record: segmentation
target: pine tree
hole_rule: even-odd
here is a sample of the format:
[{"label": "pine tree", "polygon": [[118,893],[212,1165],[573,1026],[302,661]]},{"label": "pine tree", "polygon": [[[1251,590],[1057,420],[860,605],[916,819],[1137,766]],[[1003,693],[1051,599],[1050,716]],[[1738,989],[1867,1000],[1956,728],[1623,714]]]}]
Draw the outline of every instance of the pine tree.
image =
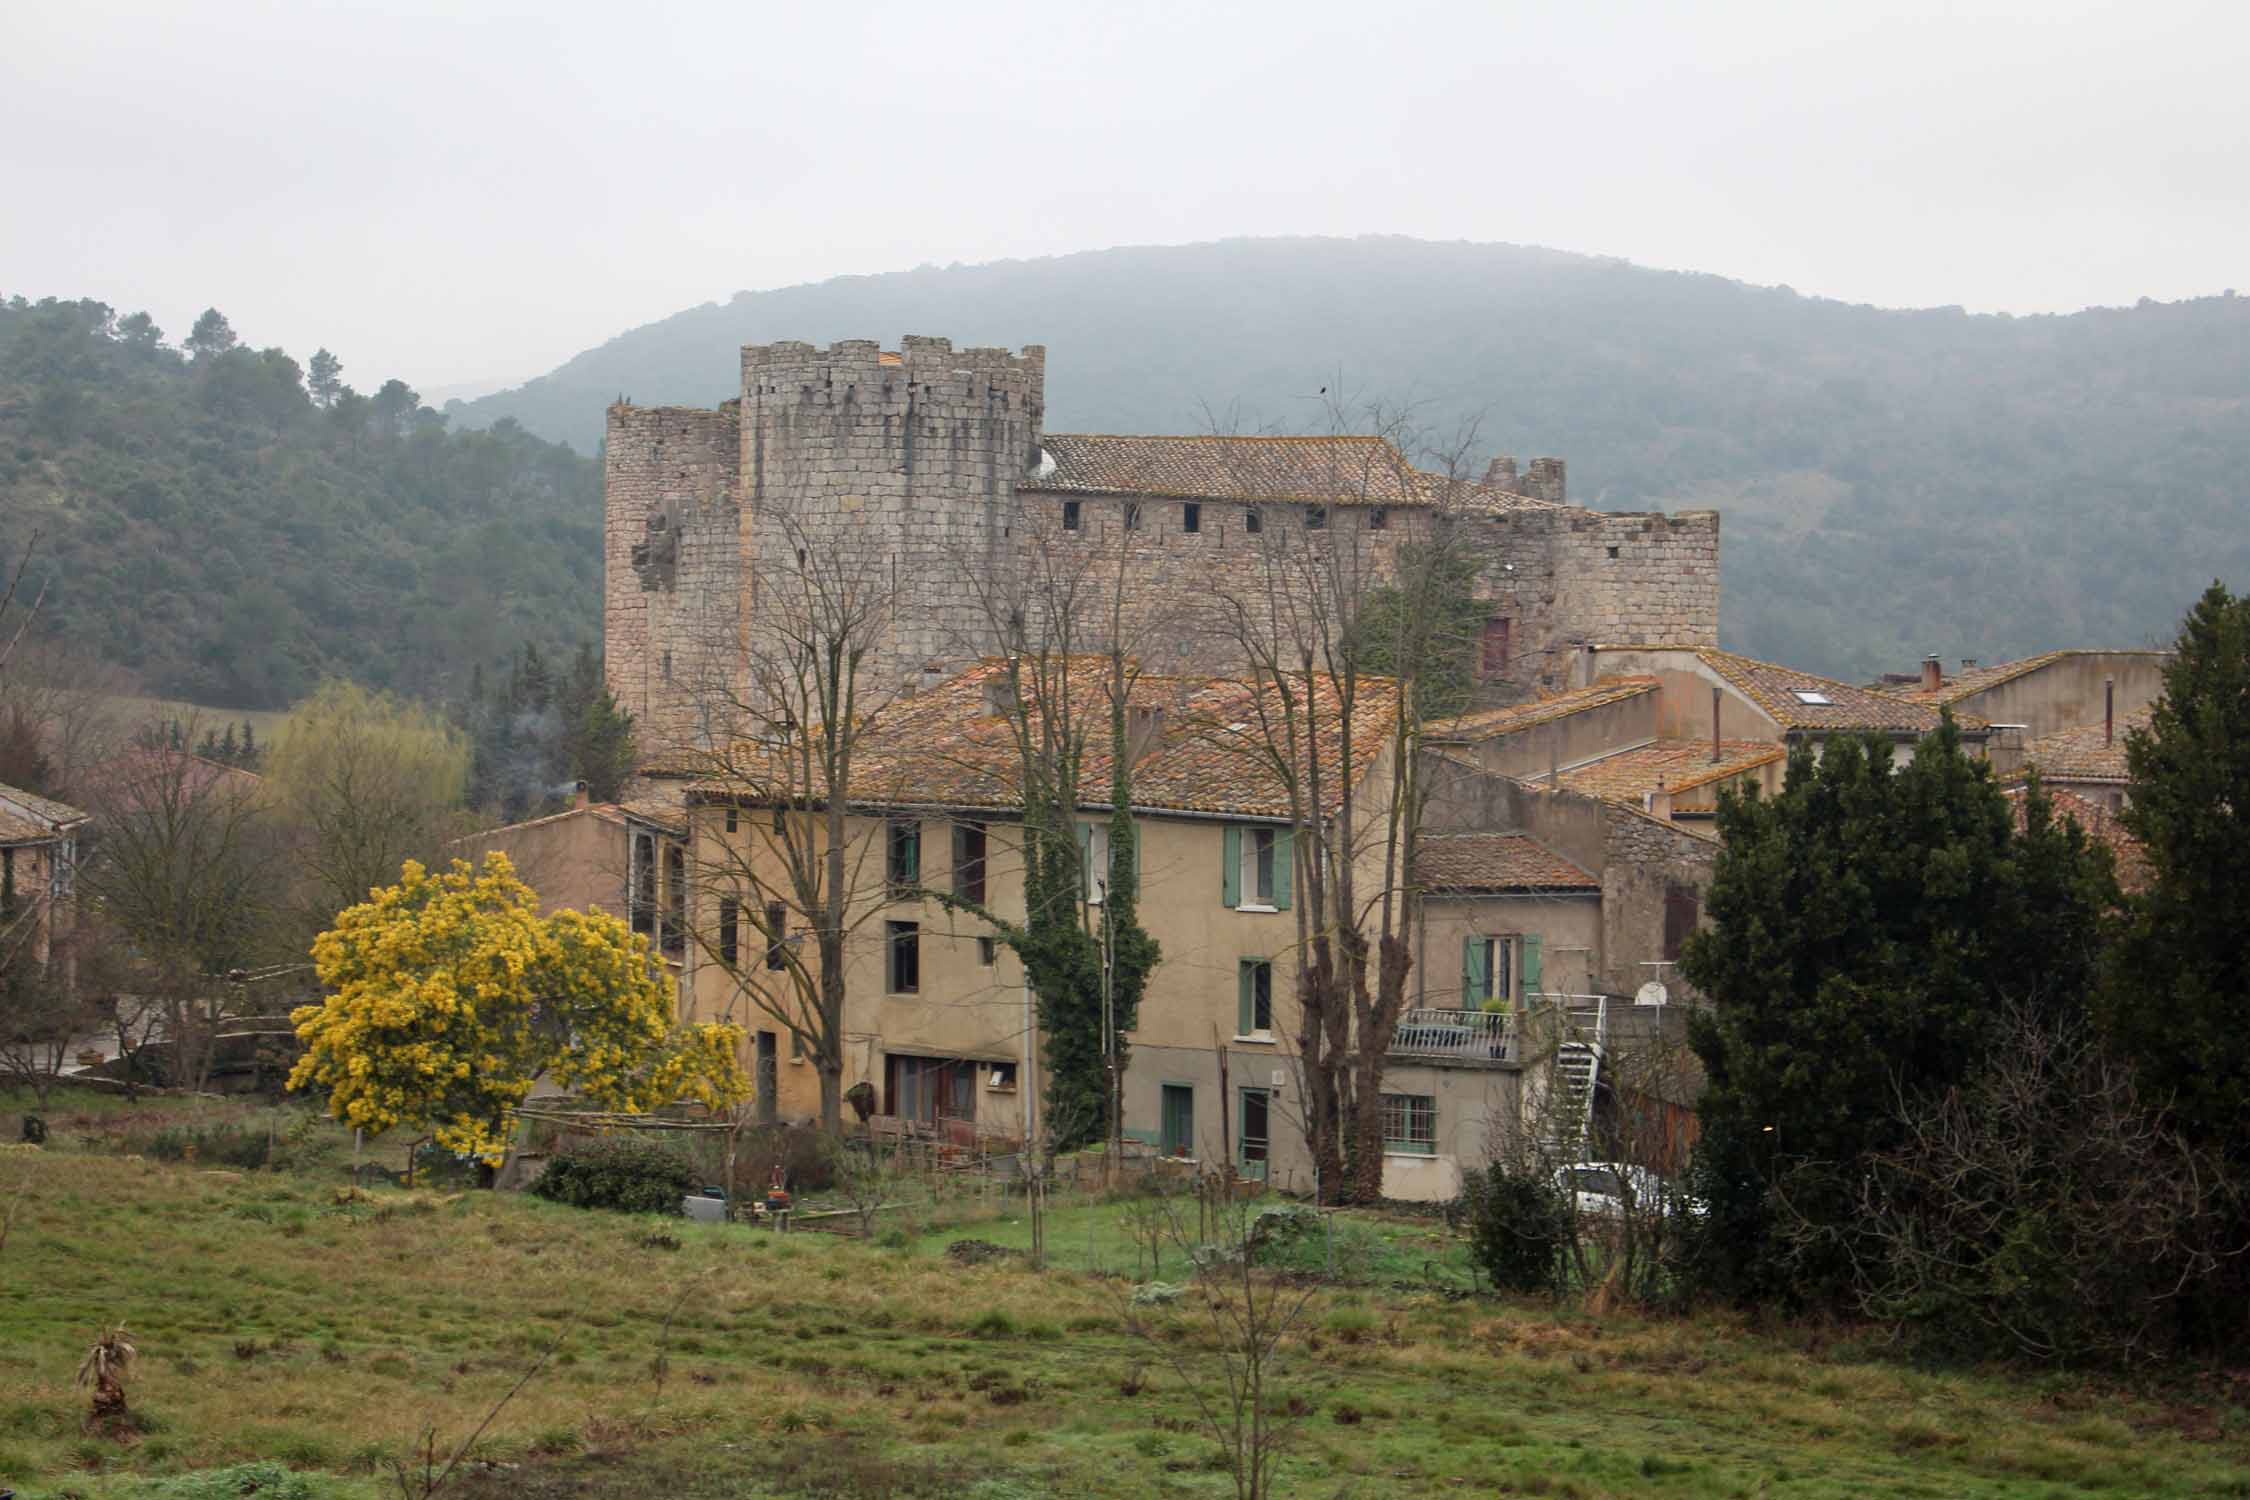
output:
[{"label": "pine tree", "polygon": [[262,751],[256,740],[254,727],[247,719],[243,725],[243,734],[237,764],[246,769],[257,770],[262,757]]},{"label": "pine tree", "polygon": [[2149,1096],[2170,1098],[2172,1119],[2190,1138],[2219,1147],[2250,1172],[2250,1030],[2242,1016],[2250,994],[2250,773],[2250,603],[2215,581],[2186,617],[2147,729],[2131,732],[2126,743],[2132,790],[2121,820],[2146,848],[2153,880],[2134,902],[2104,984],[2102,1014],[2106,1031],[2134,1061]]},{"label": "pine tree", "polygon": [[1710,927],[1689,941],[1682,972],[1713,1003],[1690,1016],[1690,1039],[1709,1076],[1701,1102],[1700,1192],[1712,1203],[1702,1272],[1717,1291],[1824,1300],[1840,1295],[1849,1273],[1841,1253],[1800,1255],[1785,1265],[1776,1247],[1773,1189],[1785,1183],[1791,1212],[1813,1225],[1843,1226],[1853,1214],[1860,1162],[1895,1143],[1896,1090],[1940,1090],[1968,1076],[1983,1055],[2004,996],[2045,1004],[2078,1003],[2093,973],[2100,912],[2111,899],[2107,855],[2074,829],[2055,830],[2039,797],[2028,838],[2016,837],[2011,809],[1982,762],[1965,755],[1950,719],[1899,769],[1881,736],[1831,738],[1818,759],[1800,743],[1779,796],[1727,795],[1718,818],[1724,845],[1709,894]]}]

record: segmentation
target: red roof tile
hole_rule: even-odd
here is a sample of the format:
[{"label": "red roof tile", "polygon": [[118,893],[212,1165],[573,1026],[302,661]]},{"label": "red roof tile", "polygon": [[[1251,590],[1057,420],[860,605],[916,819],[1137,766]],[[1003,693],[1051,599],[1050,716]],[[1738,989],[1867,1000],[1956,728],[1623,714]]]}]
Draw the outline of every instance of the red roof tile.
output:
[{"label": "red roof tile", "polygon": [[1394,444],[1374,436],[1224,436],[1184,437],[1048,433],[1041,439],[1047,463],[1021,486],[1026,490],[1172,497],[1247,502],[1293,502],[1344,505],[1432,505],[1489,513],[1566,508],[1551,502],[1415,469]]},{"label": "red roof tile", "polygon": [[1429,724],[1425,737],[1438,741],[1458,742],[1487,740],[1657,691],[1661,682],[1654,676],[1605,677],[1590,686],[1525,703],[1474,712]]},{"label": "red roof tile", "polygon": [[2151,711],[2145,708],[2119,715],[2112,735],[2101,722],[2059,731],[2027,742],[2024,754],[2025,763],[2050,779],[2124,782],[2130,779],[2126,756],[2127,733],[2132,729],[2146,729],[2151,720]]},{"label": "red roof tile", "polygon": [[1419,844],[1415,873],[1417,883],[1430,890],[1459,892],[1516,890],[1599,891],[1600,883],[1590,873],[1523,834],[1455,834],[1426,836]]},{"label": "red roof tile", "polygon": [[1710,741],[1659,740],[1561,771],[1559,779],[1565,789],[1640,808],[1644,795],[1661,787],[1675,793],[1742,774],[1787,759],[1784,746],[1765,741],[1722,741],[1720,759],[1714,763]]},{"label": "red roof tile", "polygon": [[[1941,714],[1937,707],[1916,703],[1899,695],[1854,686],[1835,680],[1708,647],[1697,651],[1698,658],[1787,729],[1834,731],[1867,730],[1926,733],[1937,730]],[[1956,721],[1965,729],[1984,730],[1984,720],[1956,714]]]},{"label": "red roof tile", "polygon": [[[1276,819],[1289,817],[1291,800],[1280,757],[1271,752],[1281,720],[1281,688],[1236,680],[1141,677],[1132,688],[1133,703],[1162,715],[1133,770],[1134,805],[1152,811],[1196,812]],[[988,700],[987,687],[1006,690],[1007,663],[996,659],[980,663],[935,687],[887,706],[855,751],[852,796],[862,804],[1010,809],[1022,804],[1019,755],[1011,721]],[[1071,665],[1073,703],[1089,729],[1078,792],[1080,807],[1107,807],[1111,781],[1104,690],[1107,659],[1088,655]],[[767,801],[793,782],[751,744],[728,756],[713,754],[669,768],[674,774],[700,775],[698,792]],[[1309,787],[1315,768],[1320,772],[1319,814],[1331,815],[1341,803],[1347,742],[1334,683],[1318,679],[1317,744],[1294,763],[1298,779]],[[1359,683],[1349,741],[1354,780],[1387,748],[1397,715],[1397,691],[1390,679],[1366,678]]]}]

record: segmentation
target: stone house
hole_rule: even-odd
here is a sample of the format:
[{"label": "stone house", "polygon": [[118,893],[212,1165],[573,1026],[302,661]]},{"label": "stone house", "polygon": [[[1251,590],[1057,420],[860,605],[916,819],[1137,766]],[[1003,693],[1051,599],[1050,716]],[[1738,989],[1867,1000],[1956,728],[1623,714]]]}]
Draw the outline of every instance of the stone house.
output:
[{"label": "stone house", "polygon": [[10,786],[0,785],[0,961],[46,965],[69,930],[75,901],[81,839],[91,821],[89,814],[69,805]]}]

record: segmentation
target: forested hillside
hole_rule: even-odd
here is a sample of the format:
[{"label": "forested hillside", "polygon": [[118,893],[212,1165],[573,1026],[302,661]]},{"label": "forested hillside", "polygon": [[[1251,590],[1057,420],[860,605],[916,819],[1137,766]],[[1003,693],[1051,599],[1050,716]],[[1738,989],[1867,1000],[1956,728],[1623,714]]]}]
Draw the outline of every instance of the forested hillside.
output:
[{"label": "forested hillside", "polygon": [[1726,511],[1724,637],[1730,646],[1845,675],[1907,665],[1927,651],[1992,658],[2063,644],[2135,645],[2170,636],[2182,606],[2216,575],[2250,579],[2250,302],[2232,297],[2028,318],[1858,307],[1730,281],[1520,247],[1366,239],[1235,241],[856,277],[734,297],[625,334],[536,381],[455,410],[465,422],[507,418],[591,453],[610,399],[711,404],[731,395],[740,343],[944,333],[958,342],[1049,346],[1049,427],[1061,431],[1201,431],[1212,425],[1294,428],[1317,422],[1322,385],[1419,405],[1426,424],[1441,435],[1481,413],[1484,451],[1565,456],[1574,498],[1609,509],[1719,507]]},{"label": "forested hillside", "polygon": [[284,707],[329,673],[434,699],[459,696],[475,665],[504,662],[522,641],[567,645],[595,639],[599,618],[599,475],[594,463],[507,422],[459,434],[396,379],[365,397],[343,382],[340,365],[322,350],[306,370],[282,350],[241,348],[222,317],[209,313],[175,349],[142,313],[121,318],[100,302],[26,301],[0,303],[0,558],[11,567],[31,547],[25,595],[46,587],[36,629],[135,672],[151,692],[229,708]]}]

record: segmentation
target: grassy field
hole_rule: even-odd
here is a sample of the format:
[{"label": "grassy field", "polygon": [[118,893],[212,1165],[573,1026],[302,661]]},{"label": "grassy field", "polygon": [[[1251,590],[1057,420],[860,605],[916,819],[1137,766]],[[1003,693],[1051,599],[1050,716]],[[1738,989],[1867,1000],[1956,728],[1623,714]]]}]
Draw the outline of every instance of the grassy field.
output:
[{"label": "grassy field", "polygon": [[[891,1245],[578,1212],[513,1195],[387,1190],[342,1202],[342,1137],[287,1110],[250,1113],[292,1160],[284,1170],[238,1171],[119,1153],[207,1121],[203,1108],[159,1103],[56,1108],[47,1149],[0,1151],[0,1214],[20,1202],[0,1263],[0,1481],[26,1495],[199,1500],[244,1492],[221,1466],[276,1461],[255,1492],[271,1500],[398,1494],[387,1468],[429,1430],[447,1447],[468,1433],[553,1340],[560,1349],[498,1416],[450,1495],[947,1497],[1231,1495],[1178,1369],[1126,1327],[1125,1282],[1008,1261],[966,1267],[938,1252],[953,1237],[1022,1243],[1029,1227],[1004,1215]],[[1396,1287],[1401,1271],[1457,1252],[1439,1223],[1354,1220],[1369,1284],[1320,1292],[1280,1377],[1303,1413],[1283,1476],[1287,1495],[1805,1496],[2250,1496],[2250,1413],[2183,1391],[2163,1400],[2084,1381],[1916,1372],[1818,1330],[1762,1335],[1729,1318],[1602,1318]],[[73,1371],[94,1332],[122,1319],[141,1353],[129,1390],[142,1430],[121,1440],[87,1433]],[[1112,1210],[1062,1209],[1049,1229],[1058,1262],[1083,1253],[1130,1273],[1134,1251]],[[1184,1319],[1169,1347],[1198,1369],[1203,1348]]]}]

